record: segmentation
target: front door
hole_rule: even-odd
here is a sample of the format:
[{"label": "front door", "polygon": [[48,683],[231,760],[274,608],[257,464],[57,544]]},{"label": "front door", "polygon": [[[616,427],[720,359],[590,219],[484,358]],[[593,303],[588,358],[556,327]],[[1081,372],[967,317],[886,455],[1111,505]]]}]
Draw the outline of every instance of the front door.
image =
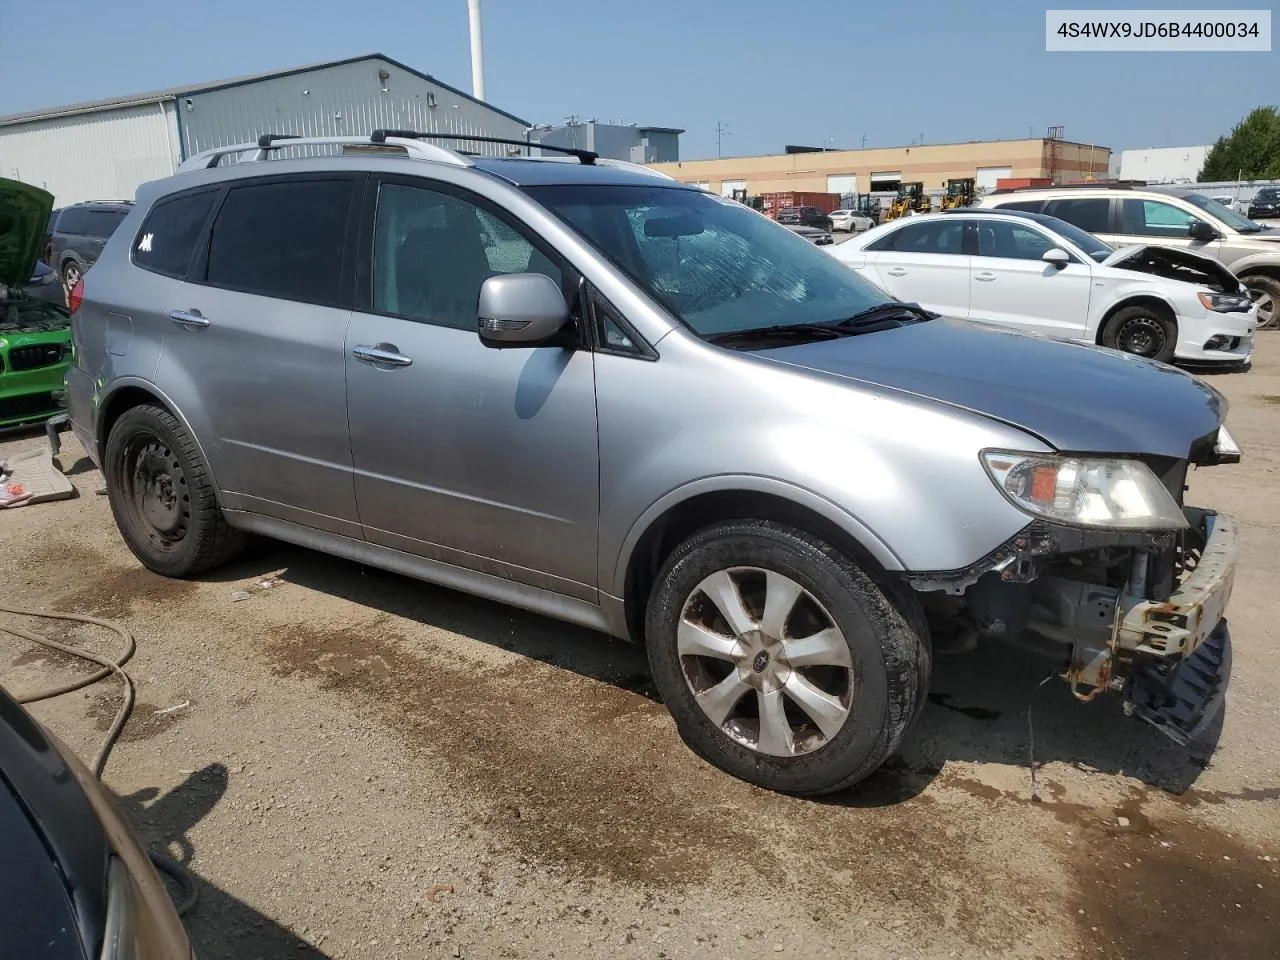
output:
[{"label": "front door", "polygon": [[[345,391],[345,336],[351,312],[351,284],[344,269],[344,253],[362,178],[348,173],[245,180],[231,187],[214,218],[207,249],[157,317],[149,319],[165,336],[155,382],[181,403],[208,458],[225,507],[254,512],[357,538],[361,536],[355,505]],[[164,249],[169,238],[153,229],[149,218],[142,239],[154,255]]]},{"label": "front door", "polygon": [[1062,268],[1043,261],[1043,253],[1057,245],[1052,238],[1029,224],[1006,218],[976,219],[976,255],[971,258],[970,319],[1067,339],[1079,339],[1084,336],[1088,321],[1091,286],[1091,268],[1072,256],[1072,262]]},{"label": "front door", "polygon": [[1219,231],[1215,224],[1179,206],[1161,200],[1130,198],[1120,200],[1120,235],[1102,236],[1114,246],[1126,246],[1144,243],[1185,249],[1217,259],[1221,252],[1222,239],[1210,240],[1193,239],[1189,233],[1192,223],[1201,222]]},{"label": "front door", "polygon": [[478,339],[476,308],[480,287],[487,277],[505,273],[542,272],[570,290],[564,271],[535,246],[518,227],[485,202],[453,187],[387,179],[376,187],[366,304],[354,314],[346,342],[348,406],[358,506],[366,537],[372,542],[587,600],[595,600],[599,480],[593,356],[589,351],[556,347],[492,349]]}]

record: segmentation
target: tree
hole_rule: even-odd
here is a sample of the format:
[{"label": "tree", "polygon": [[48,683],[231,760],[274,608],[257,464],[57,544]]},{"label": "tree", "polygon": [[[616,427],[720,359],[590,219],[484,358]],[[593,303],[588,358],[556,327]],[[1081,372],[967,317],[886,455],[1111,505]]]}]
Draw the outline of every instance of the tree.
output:
[{"label": "tree", "polygon": [[1203,182],[1232,181],[1239,177],[1246,180],[1265,179],[1280,179],[1280,111],[1274,106],[1257,107],[1233,127],[1229,136],[1219,138],[1209,152],[1197,179]]}]

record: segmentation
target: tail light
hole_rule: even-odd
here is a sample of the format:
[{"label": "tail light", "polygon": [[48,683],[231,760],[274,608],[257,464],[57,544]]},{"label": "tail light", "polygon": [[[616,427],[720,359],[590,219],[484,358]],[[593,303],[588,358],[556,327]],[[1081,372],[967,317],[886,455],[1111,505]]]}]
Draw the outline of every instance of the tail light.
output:
[{"label": "tail light", "polygon": [[82,276],[77,282],[68,295],[68,308],[71,314],[75,314],[81,305],[83,299],[84,289],[84,281]]}]

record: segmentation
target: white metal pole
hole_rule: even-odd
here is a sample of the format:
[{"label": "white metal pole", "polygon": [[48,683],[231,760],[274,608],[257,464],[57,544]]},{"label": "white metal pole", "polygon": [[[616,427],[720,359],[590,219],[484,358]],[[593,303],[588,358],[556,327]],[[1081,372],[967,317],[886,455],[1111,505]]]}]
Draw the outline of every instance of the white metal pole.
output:
[{"label": "white metal pole", "polygon": [[468,0],[472,70],[473,96],[480,101],[485,101],[480,0]]}]

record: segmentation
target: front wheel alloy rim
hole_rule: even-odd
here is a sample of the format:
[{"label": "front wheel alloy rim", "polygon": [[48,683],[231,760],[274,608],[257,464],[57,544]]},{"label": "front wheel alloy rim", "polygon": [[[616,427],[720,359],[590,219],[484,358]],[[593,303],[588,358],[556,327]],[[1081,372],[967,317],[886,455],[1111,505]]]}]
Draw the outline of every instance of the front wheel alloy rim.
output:
[{"label": "front wheel alloy rim", "polygon": [[68,286],[73,287],[80,281],[81,274],[78,268],[74,265],[69,265],[65,271]]},{"label": "front wheel alloy rim", "polygon": [[843,633],[828,612],[809,591],[785,575],[755,567],[734,567],[711,574],[695,587],[684,604],[677,632],[677,644],[683,675],[700,708],[715,726],[735,741],[759,753],[783,758],[809,754],[834,739],[849,718],[855,684],[851,653]]},{"label": "front wheel alloy rim", "polygon": [[1276,325],[1277,315],[1277,300],[1265,290],[1258,288],[1250,289],[1250,295],[1257,307],[1257,318],[1256,329],[1268,329]]},{"label": "front wheel alloy rim", "polygon": [[1166,335],[1163,325],[1155,317],[1148,315],[1138,315],[1127,320],[1117,332],[1116,341],[1119,348],[1126,352],[1148,357],[1157,355],[1165,345]]}]

